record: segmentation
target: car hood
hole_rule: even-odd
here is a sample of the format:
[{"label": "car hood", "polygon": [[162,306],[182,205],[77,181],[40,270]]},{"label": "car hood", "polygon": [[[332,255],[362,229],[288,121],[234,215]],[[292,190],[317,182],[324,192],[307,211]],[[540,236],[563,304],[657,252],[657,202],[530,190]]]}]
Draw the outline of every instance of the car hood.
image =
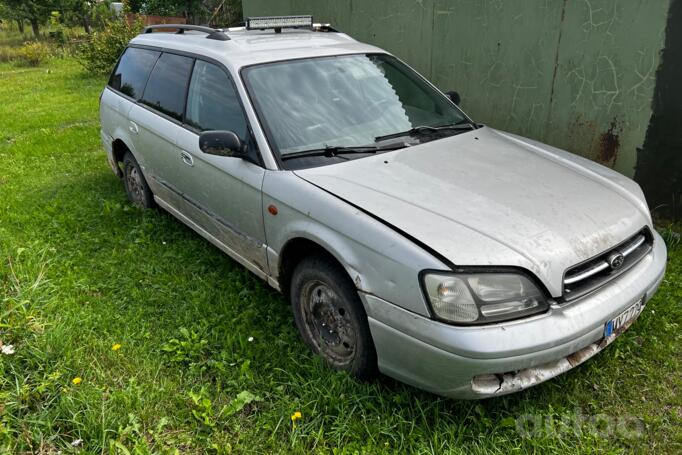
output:
[{"label": "car hood", "polygon": [[298,176],[362,209],[421,242],[457,266],[489,265],[522,267],[531,271],[545,284],[552,295],[561,296],[563,275],[566,269],[614,246],[652,222],[640,189],[633,181],[607,168],[567,152],[520,137],[483,127],[477,130],[391,152],[339,164],[296,171]]}]

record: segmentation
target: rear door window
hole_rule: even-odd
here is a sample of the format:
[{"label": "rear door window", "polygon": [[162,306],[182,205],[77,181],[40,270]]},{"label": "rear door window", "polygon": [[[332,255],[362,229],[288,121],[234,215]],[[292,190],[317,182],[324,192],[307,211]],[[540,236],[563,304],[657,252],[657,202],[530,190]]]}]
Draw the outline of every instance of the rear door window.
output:
[{"label": "rear door window", "polygon": [[194,61],[192,58],[168,53],[163,53],[154,66],[141,99],[142,103],[177,120],[182,120],[187,86]]},{"label": "rear door window", "polygon": [[109,86],[114,89],[137,100],[141,96],[150,73],[161,52],[137,48],[127,48],[112,74],[109,81]]}]

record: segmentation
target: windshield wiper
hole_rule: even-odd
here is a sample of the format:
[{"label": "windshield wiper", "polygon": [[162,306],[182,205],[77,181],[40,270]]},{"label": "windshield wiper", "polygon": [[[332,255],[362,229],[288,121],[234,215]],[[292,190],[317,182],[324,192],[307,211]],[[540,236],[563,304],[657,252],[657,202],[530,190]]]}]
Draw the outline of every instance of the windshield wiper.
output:
[{"label": "windshield wiper", "polygon": [[406,136],[417,136],[426,135],[442,131],[473,130],[477,128],[476,124],[467,122],[468,123],[461,123],[449,125],[435,126],[418,126],[406,131],[375,137],[375,141],[378,142],[389,139]]},{"label": "windshield wiper", "polygon": [[345,154],[374,154],[381,151],[388,151],[406,147],[404,144],[393,144],[389,146],[327,146],[320,148],[311,149],[282,155],[281,160],[287,160],[297,158],[318,156],[333,157]]}]

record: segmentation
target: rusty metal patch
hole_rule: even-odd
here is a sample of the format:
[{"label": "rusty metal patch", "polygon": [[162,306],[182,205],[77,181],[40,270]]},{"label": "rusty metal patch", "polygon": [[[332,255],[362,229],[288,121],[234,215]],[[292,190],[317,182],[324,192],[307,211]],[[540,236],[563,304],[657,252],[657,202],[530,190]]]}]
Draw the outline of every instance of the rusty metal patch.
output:
[{"label": "rusty metal patch", "polygon": [[596,158],[600,163],[612,166],[615,164],[621,145],[620,136],[619,136],[622,131],[622,127],[618,125],[615,119],[611,123],[609,129],[600,135],[597,154]]}]

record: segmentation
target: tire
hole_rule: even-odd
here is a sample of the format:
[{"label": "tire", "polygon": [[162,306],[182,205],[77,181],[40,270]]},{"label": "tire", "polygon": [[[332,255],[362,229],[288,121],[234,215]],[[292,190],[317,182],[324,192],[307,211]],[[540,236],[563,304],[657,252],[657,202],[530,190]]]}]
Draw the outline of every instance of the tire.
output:
[{"label": "tire", "polygon": [[123,160],[123,177],[125,189],[129,200],[135,205],[140,208],[148,209],[156,207],[153,194],[146,181],[139,165],[131,153],[129,151],[125,153]]},{"label": "tire", "polygon": [[377,374],[377,359],[374,344],[370,333],[367,316],[353,284],[343,268],[334,261],[324,256],[313,256],[304,259],[294,268],[290,288],[290,299],[296,324],[304,340],[313,352],[319,355],[334,369],[345,371],[362,380],[369,380]]}]

